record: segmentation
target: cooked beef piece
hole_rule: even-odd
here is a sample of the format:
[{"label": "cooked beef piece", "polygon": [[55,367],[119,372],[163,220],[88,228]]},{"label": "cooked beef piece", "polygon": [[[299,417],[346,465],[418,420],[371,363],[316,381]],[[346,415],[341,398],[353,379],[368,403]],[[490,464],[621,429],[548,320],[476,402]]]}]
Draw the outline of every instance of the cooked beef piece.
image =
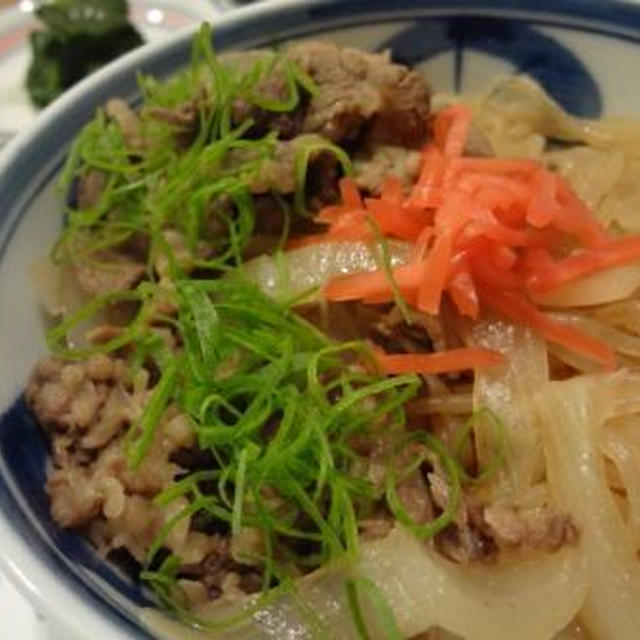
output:
[{"label": "cooked beef piece", "polygon": [[251,117],[254,123],[245,136],[251,138],[259,138],[270,132],[277,132],[279,140],[290,140],[303,132],[304,120],[304,101],[292,112],[279,112],[269,111],[241,99],[237,99],[232,106],[232,121],[237,126]]},{"label": "cooked beef piece", "polygon": [[302,133],[304,124],[304,108],[301,107],[289,112],[284,112],[268,111],[254,105],[249,105],[241,100],[237,100],[233,108],[233,117],[239,124],[245,117],[253,118],[254,124],[247,133],[247,137],[261,137],[272,131],[277,132],[278,136],[281,140],[290,140]]},{"label": "cooked beef piece", "polygon": [[173,108],[156,106],[146,108],[142,111],[144,115],[157,120],[163,121],[176,126],[178,129],[186,131],[194,131],[199,123],[199,113],[198,102],[194,99],[179,105]]},{"label": "cooked beef piece", "polygon": [[307,208],[311,211],[317,211],[329,204],[337,202],[339,197],[339,192],[338,183],[341,176],[341,171],[334,155],[328,152],[324,152],[312,157],[309,164],[306,179],[305,191],[307,198]]},{"label": "cooked beef piece", "polygon": [[179,571],[180,577],[192,580],[197,580],[204,584],[211,599],[216,599],[223,595],[230,588],[234,587],[247,594],[259,592],[262,586],[262,572],[255,567],[239,563],[232,557],[228,537],[212,536],[215,541],[215,546],[203,560],[194,564],[182,566]]},{"label": "cooked beef piece", "polygon": [[[282,141],[291,140],[303,133],[317,133],[337,143],[354,143],[362,136],[372,143],[417,147],[423,142],[427,134],[427,121],[430,105],[430,89],[421,75],[391,61],[388,54],[375,54],[338,46],[328,42],[305,41],[290,46],[283,55],[297,64],[313,79],[319,90],[310,96],[302,88],[298,105],[290,112],[272,111],[252,102],[251,96],[236,99],[231,108],[232,124],[238,125],[250,118],[254,121],[244,137],[257,138],[276,131]],[[198,127],[197,106],[192,101],[171,109],[154,108],[147,111],[151,116],[175,124],[193,137]],[[255,95],[280,102],[286,101],[289,96],[289,80],[281,67],[276,66],[259,83],[255,90]],[[246,69],[256,58],[256,51],[235,56],[235,63]]]},{"label": "cooked beef piece", "polygon": [[434,540],[435,547],[441,554],[450,559],[461,564],[466,564],[482,562],[494,562],[498,555],[498,547],[494,540],[471,518],[470,514],[475,513],[463,505],[455,522],[437,534]]},{"label": "cooked beef piece", "polygon": [[311,97],[305,115],[303,128],[305,132],[317,133],[335,142],[343,143],[356,140],[365,135],[368,141],[383,144],[417,147],[422,144],[427,134],[427,120],[430,104],[430,91],[425,79],[419,74],[403,66],[391,62],[388,54],[375,54],[338,46],[328,42],[306,41],[291,46],[287,51],[286,55],[308,73],[318,87],[318,91]]},{"label": "cooked beef piece", "polygon": [[[50,499],[53,518],[62,526],[75,528],[90,525],[93,539],[104,551],[125,546],[137,560],[142,560],[148,548],[168,517],[185,505],[175,500],[167,507],[158,507],[152,503],[152,497],[171,484],[185,470],[171,460],[174,452],[194,446],[194,434],[186,418],[173,406],[166,409],[149,450],[137,470],[133,471],[127,461],[123,436],[142,412],[150,392],[148,376],[141,370],[132,386],[126,367],[122,361],[99,354],[82,363],[69,363],[52,358],[38,365],[27,388],[27,399],[38,420],[49,430],[54,467],[48,475],[47,489]],[[196,532],[189,533],[189,521],[178,528],[170,541],[173,550],[186,546],[197,561],[209,550]]]},{"label": "cooked beef piece", "polygon": [[[433,500],[421,468],[419,468],[398,482],[396,486],[396,492],[399,499],[411,519],[418,524],[425,524],[433,520],[435,516]],[[405,448],[394,463],[399,473],[417,457],[425,453],[426,447],[417,443],[413,443]]]},{"label": "cooked beef piece", "polygon": [[[54,462],[62,467],[70,461],[70,454],[78,450],[92,451],[96,449],[102,449],[121,433],[140,413],[146,401],[147,389],[150,379],[149,374],[143,370],[139,373],[136,384],[132,387],[125,362],[114,357],[98,354],[82,362],[68,362],[52,357],[42,361],[36,366],[27,386],[26,399],[39,423],[51,432]],[[177,439],[185,440],[188,445],[194,444],[190,427],[177,416],[167,413],[168,428]],[[63,442],[67,448],[59,447]]]},{"label": "cooked beef piece", "polygon": [[73,268],[77,281],[83,291],[92,296],[99,296],[110,292],[131,289],[143,279],[146,273],[146,266],[124,254],[114,250],[104,250],[92,254],[88,259],[74,263]]},{"label": "cooked beef piece", "polygon": [[[36,367],[27,386],[26,397],[40,424],[58,431],[67,432],[81,431],[84,435],[90,430],[97,429],[104,432],[104,425],[98,425],[99,419],[109,403],[112,392],[116,389],[120,389],[126,377],[126,367],[124,362],[102,355],[96,355],[81,363],[68,363],[56,358],[49,358],[40,362]],[[110,410],[107,415],[109,423],[119,421]]]},{"label": "cooked beef piece", "polygon": [[193,100],[182,104],[174,108],[156,106],[145,108],[143,113],[154,119],[160,120],[176,126],[182,129],[190,129],[196,126],[199,121],[199,111],[197,101]]},{"label": "cooked beef piece", "polygon": [[[250,185],[251,192],[258,196],[277,192],[284,196],[293,194],[296,188],[296,160],[298,153],[308,142],[303,136],[285,141],[277,141],[272,154],[260,163],[259,168]],[[311,210],[317,210],[327,204],[335,202],[338,197],[338,181],[341,174],[335,156],[329,152],[317,152],[310,155],[305,187],[307,203]],[[241,167],[245,163],[259,158],[257,151],[249,149],[235,149],[230,151],[225,161],[227,168]]]},{"label": "cooked beef piece", "polygon": [[549,507],[524,508],[516,504],[502,504],[498,503],[486,507],[482,512],[484,529],[493,537],[500,548],[523,548],[537,550],[554,551],[565,545],[571,545],[577,541],[579,533],[574,523],[567,514],[559,513]]},{"label": "cooked beef piece", "polygon": [[[485,504],[468,491],[465,490],[455,522],[436,537],[436,546],[443,554],[460,563],[494,560],[499,552],[511,550],[552,552],[566,545],[575,545],[579,535],[578,530],[568,514],[559,512],[549,504],[543,503],[532,507],[528,507],[510,502],[498,502],[491,504]],[[448,500],[448,489],[441,471],[428,474],[431,492],[434,502],[440,509],[444,509]]]},{"label": "cooked beef piece", "polygon": [[379,195],[381,187],[385,178],[391,175],[397,176],[404,187],[409,187],[414,183],[419,171],[420,157],[419,152],[402,147],[383,145],[376,145],[371,148],[358,152],[354,158],[354,178],[359,187],[372,194]]},{"label": "cooked beef piece", "polygon": [[[459,563],[489,562],[495,560],[502,550],[531,550],[554,551],[563,546],[574,544],[578,535],[577,529],[568,515],[560,513],[540,499],[534,506],[525,507],[514,503],[486,503],[481,493],[475,494],[472,488],[463,490],[458,510],[451,524],[435,537],[434,544],[440,553]],[[413,521],[422,524],[430,522],[447,508],[450,500],[448,478],[438,457],[422,444],[413,443],[394,456],[393,465],[398,471],[396,490],[398,498]],[[389,468],[389,442],[383,438],[355,436],[350,439],[350,445],[367,463],[361,463],[361,470],[375,487],[383,487]],[[370,537],[384,536],[387,529],[386,522],[391,516],[384,511],[361,524],[362,533]],[[422,465],[405,477],[401,471],[412,466],[418,456],[424,459]]]},{"label": "cooked beef piece", "polygon": [[320,309],[316,304],[299,308],[299,312],[307,319],[332,338],[338,341],[346,341],[362,339],[369,340],[384,348],[387,352],[427,352],[445,349],[457,344],[455,334],[445,326],[440,317],[410,311],[411,324],[407,324],[399,310],[391,304],[370,305],[359,302],[328,303]]},{"label": "cooked beef piece", "polygon": [[391,515],[387,513],[388,514],[382,514],[369,518],[358,521],[359,535],[365,540],[373,540],[385,538],[394,526],[394,520]]},{"label": "cooked beef piece", "polygon": [[397,308],[392,308],[388,313],[381,315],[373,327],[374,331],[373,339],[390,352],[426,352],[446,349],[448,341],[440,317],[411,311],[411,324],[407,324],[402,315]]},{"label": "cooked beef piece", "polygon": [[[262,245],[261,236],[270,236],[271,238],[279,240],[285,221],[285,214],[281,205],[271,194],[264,194],[258,195],[254,198],[254,204],[256,216],[255,221],[255,233],[250,242],[252,244]],[[311,223],[299,218],[295,218],[290,221],[301,227],[296,227],[301,231],[306,228]]]},{"label": "cooked beef piece", "polygon": [[[231,116],[233,124],[238,125],[251,118],[254,123],[245,135],[250,138],[259,138],[270,132],[277,132],[279,139],[284,140],[289,140],[302,133],[305,113],[308,97],[302,89],[299,103],[294,110],[286,112],[269,110],[251,102],[251,97],[236,99],[232,106]],[[260,81],[254,91],[259,98],[280,102],[285,102],[290,98],[289,81],[280,64],[278,64]],[[254,54],[248,52],[247,57],[250,61]]]},{"label": "cooked beef piece", "polygon": [[[255,194],[263,194],[276,191],[282,194],[291,194],[295,189],[295,160],[299,142],[295,139],[290,141],[280,141],[276,142],[273,154],[261,163],[259,170],[250,186],[251,191]],[[245,152],[241,149],[230,152],[228,162],[237,162],[241,164],[251,157],[252,151]]]},{"label": "cooked beef piece", "polygon": [[143,148],[144,144],[141,128],[141,124],[137,114],[133,111],[125,101],[117,98],[112,98],[107,103],[105,109],[107,115],[120,127],[125,143],[130,150],[139,150]]},{"label": "cooked beef piece", "polygon": [[148,117],[169,123],[175,127],[175,139],[179,148],[187,148],[192,144],[198,133],[200,124],[200,112],[198,100],[194,99],[172,108],[166,107],[152,107],[144,109],[143,113],[143,117]]},{"label": "cooked beef piece", "polygon": [[77,207],[79,210],[88,209],[95,206],[98,202],[106,185],[106,177],[104,173],[100,171],[92,169],[85,174],[79,177],[77,183]]}]

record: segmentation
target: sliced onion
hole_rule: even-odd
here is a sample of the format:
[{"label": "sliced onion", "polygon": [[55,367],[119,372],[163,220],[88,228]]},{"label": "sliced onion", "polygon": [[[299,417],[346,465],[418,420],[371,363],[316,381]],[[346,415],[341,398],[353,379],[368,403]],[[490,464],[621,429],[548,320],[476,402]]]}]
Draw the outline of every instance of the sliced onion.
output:
[{"label": "sliced onion", "polygon": [[593,336],[599,339],[607,344],[617,352],[636,358],[640,358],[640,337],[633,335],[610,326],[586,315],[577,313],[551,313],[549,315],[559,322],[573,327],[583,332]]},{"label": "sliced onion", "polygon": [[[576,549],[567,548],[554,554],[535,554],[528,557],[520,557],[491,566],[461,566],[445,560],[401,529],[396,529],[386,539],[365,548],[361,570],[381,588],[392,605],[403,633],[408,637],[434,626],[439,626],[463,637],[476,640],[503,638],[530,640],[550,638],[573,619],[582,602],[586,586],[582,557]],[[552,600],[554,607],[547,606]]]},{"label": "sliced onion", "polygon": [[620,178],[602,201],[597,211],[598,216],[605,222],[615,221],[624,231],[637,233],[640,229],[640,217],[637,213],[640,209],[640,158],[638,158],[638,145],[632,150],[636,157],[627,158],[624,169]]},{"label": "sliced onion", "polygon": [[[581,554],[576,548],[566,548],[551,554],[538,554],[510,559],[493,565],[461,566],[444,559],[401,527],[395,527],[385,539],[365,543],[356,572],[374,583],[394,612],[402,637],[410,637],[437,626],[471,640],[494,640],[499,637],[514,640],[548,640],[570,623],[583,602],[586,589],[584,561]],[[299,581],[300,595],[326,625],[329,637],[349,640],[358,638],[345,599],[344,581],[349,573],[324,570]],[[291,597],[285,597],[255,616],[253,624],[235,632],[220,634],[227,638],[253,640],[268,638],[310,640],[312,636],[300,615],[291,605]],[[161,638],[206,638],[169,623],[156,612],[145,612],[144,619]],[[372,638],[383,638],[379,629],[376,633],[376,612],[367,607],[365,614]]]},{"label": "sliced onion", "polygon": [[629,509],[628,523],[633,533],[636,545],[640,545],[640,421],[637,416],[628,416],[619,420],[614,424],[607,427],[604,432],[600,443],[601,451],[615,464],[624,489],[626,493]]},{"label": "sliced onion", "polygon": [[[546,344],[543,339],[527,328],[495,320],[486,320],[476,324],[473,331],[474,342],[479,346],[500,351],[504,354],[506,363],[501,366],[477,370],[474,389],[474,407],[488,407],[499,417],[504,427],[505,448],[507,452],[504,463],[496,475],[490,481],[493,485],[494,497],[518,497],[523,495],[539,480],[543,467],[543,460],[539,428],[530,408],[532,390],[539,388],[549,380]],[[490,463],[496,451],[498,434],[493,426],[477,419],[475,427],[476,449],[479,464],[483,467]]]},{"label": "sliced onion", "polygon": [[593,640],[582,624],[576,620],[571,623],[555,636],[554,636],[553,640]]},{"label": "sliced onion", "polygon": [[561,362],[581,373],[587,373],[591,374],[601,372],[602,366],[591,359],[577,352],[555,344],[549,344],[548,349],[549,353]]},{"label": "sliced onion", "polygon": [[[541,423],[547,457],[549,482],[555,498],[566,511],[571,514],[580,530],[580,545],[586,554],[589,576],[589,591],[580,617],[594,637],[609,640],[626,640],[637,637],[640,626],[640,569],[631,531],[623,519],[608,485],[604,461],[599,449],[599,442],[605,421],[619,411],[625,394],[630,392],[623,373],[610,376],[579,376],[566,381],[549,383],[536,395],[535,402]],[[632,392],[637,397],[637,386]]]},{"label": "sliced onion", "polygon": [[609,269],[586,277],[571,283],[564,285],[544,294],[538,294],[534,296],[535,302],[542,306],[558,308],[580,307],[606,304],[626,299],[640,288],[640,265],[629,265]]},{"label": "sliced onion", "polygon": [[632,333],[640,336],[640,300],[633,298],[610,304],[591,310],[594,317],[611,325],[623,328]]},{"label": "sliced onion", "polygon": [[[368,272],[380,269],[382,264],[381,249],[376,245],[359,242],[325,242],[313,244],[281,254],[261,256],[250,261],[245,265],[246,273],[265,293],[277,299],[295,298],[311,291],[311,296],[305,300],[313,299],[313,292],[321,287],[332,277],[362,272]],[[391,266],[397,266],[406,262],[409,249],[407,243],[397,242],[388,242],[388,250]]]},{"label": "sliced onion", "polygon": [[578,146],[546,153],[544,159],[556,171],[566,178],[576,192],[589,207],[596,210],[605,195],[609,193],[622,176],[625,165],[624,154],[619,150],[607,150],[584,146]]},{"label": "sliced onion", "polygon": [[79,287],[77,280],[70,267],[54,265],[49,257],[41,257],[33,262],[30,266],[30,275],[39,300],[48,314],[53,317],[59,317],[73,312],[86,302],[86,296]]},{"label": "sliced onion", "polygon": [[410,416],[429,414],[452,414],[469,415],[473,410],[473,399],[471,393],[453,393],[448,395],[436,396],[426,396],[412,402],[406,407],[407,411]]}]

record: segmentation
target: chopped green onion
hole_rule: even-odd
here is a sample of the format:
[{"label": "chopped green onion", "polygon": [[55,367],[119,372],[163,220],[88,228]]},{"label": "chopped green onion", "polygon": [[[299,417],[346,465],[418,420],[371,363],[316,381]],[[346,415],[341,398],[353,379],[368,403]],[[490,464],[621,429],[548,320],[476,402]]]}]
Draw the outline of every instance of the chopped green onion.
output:
[{"label": "chopped green onion", "polygon": [[474,426],[479,420],[487,420],[495,432],[496,445],[491,460],[480,470],[473,476],[468,474],[461,463],[459,465],[459,472],[465,482],[482,483],[496,473],[504,461],[506,453],[506,432],[505,425],[497,414],[487,407],[480,407],[468,418],[456,435],[453,448],[457,458],[461,460],[465,446],[468,442],[470,436]]},{"label": "chopped green onion", "polygon": [[396,492],[396,472],[392,467],[387,475],[386,488],[386,495],[387,503],[393,515],[418,537],[424,539],[431,538],[452,523],[458,511],[461,495],[461,485],[459,468],[457,463],[438,439],[425,432],[414,432],[405,440],[405,445],[409,442],[418,442],[425,445],[438,456],[448,476],[448,502],[442,513],[429,523],[417,523],[411,518]]},{"label": "chopped green onion", "polygon": [[352,616],[353,621],[359,640],[372,640],[378,636],[372,636],[368,627],[366,617],[361,608],[359,591],[364,592],[372,604],[370,610],[375,613],[375,617],[386,640],[405,640],[399,629],[393,612],[388,602],[376,584],[364,577],[355,577],[345,580],[345,587],[347,594],[347,600]]},{"label": "chopped green onion", "polygon": [[297,214],[301,216],[308,216],[305,191],[308,166],[312,156],[323,152],[327,152],[333,154],[340,164],[344,174],[348,176],[352,174],[353,170],[351,161],[348,155],[344,150],[319,136],[311,134],[308,134],[297,138],[297,146],[294,166],[296,190],[294,196],[294,209]]},{"label": "chopped green onion", "polygon": [[130,468],[137,470],[153,442],[155,432],[162,416],[168,404],[177,380],[178,365],[176,361],[169,363],[152,393],[139,420],[134,423],[126,437],[126,441],[128,448],[127,457]]}]

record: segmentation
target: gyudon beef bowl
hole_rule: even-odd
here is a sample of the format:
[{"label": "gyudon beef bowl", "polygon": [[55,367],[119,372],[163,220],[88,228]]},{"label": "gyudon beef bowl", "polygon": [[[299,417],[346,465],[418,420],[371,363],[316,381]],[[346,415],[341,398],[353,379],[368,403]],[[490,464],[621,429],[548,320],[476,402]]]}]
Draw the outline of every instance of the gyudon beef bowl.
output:
[{"label": "gyudon beef bowl", "polygon": [[579,639],[629,640],[640,635],[640,217],[640,103],[635,81],[640,12],[614,3],[453,3],[407,1],[393,4],[354,2],[279,3],[256,6],[162,44],[135,52],[87,80],[46,111],[35,128],[15,141],[0,159],[0,302],[3,316],[0,337],[0,557],[3,567],[40,609],[82,637],[250,638]]}]

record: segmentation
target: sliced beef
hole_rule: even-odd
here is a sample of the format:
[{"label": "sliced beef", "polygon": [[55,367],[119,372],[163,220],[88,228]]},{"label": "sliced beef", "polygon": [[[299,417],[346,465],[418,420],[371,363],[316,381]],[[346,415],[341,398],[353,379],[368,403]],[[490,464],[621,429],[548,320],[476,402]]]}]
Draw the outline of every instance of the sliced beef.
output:
[{"label": "sliced beef", "polygon": [[[463,496],[462,504],[457,515],[455,522],[436,535],[434,541],[435,547],[441,554],[458,563],[463,564],[492,562],[496,560],[499,552],[499,548],[495,541],[485,530],[481,523],[478,509],[474,506],[468,504],[466,496]],[[439,489],[432,486],[432,495],[437,494]],[[438,506],[444,509],[445,502]]]},{"label": "sliced beef", "polygon": [[359,535],[365,540],[375,540],[384,538],[389,534],[394,525],[394,519],[387,513],[358,521]]},{"label": "sliced beef", "polygon": [[270,132],[277,132],[279,140],[291,140],[304,131],[304,109],[303,105],[290,112],[274,112],[251,104],[245,100],[237,99],[232,108],[232,120],[237,126],[249,118],[253,119],[253,124],[247,133],[247,137],[252,138],[262,137]]},{"label": "sliced beef", "polygon": [[483,511],[483,524],[486,531],[491,535],[500,548],[521,548],[536,550],[554,551],[565,545],[572,545],[577,541],[579,533],[571,518],[566,514],[560,513],[549,507],[524,508],[516,504],[494,504],[486,507]]},{"label": "sliced beef", "polygon": [[[276,191],[282,194],[291,194],[295,189],[295,161],[300,143],[297,139],[289,141],[276,141],[273,153],[260,164],[259,170],[256,174],[250,186],[251,191],[255,194],[263,194]],[[228,164],[235,164],[239,166],[251,159],[255,152],[239,149],[231,151],[227,160]]]},{"label": "sliced beef", "polygon": [[[291,140],[304,131],[304,122],[305,106],[307,101],[304,97],[294,110],[286,112],[280,111],[271,111],[243,99],[237,99],[232,106],[232,122],[237,126],[251,118],[253,123],[245,136],[249,138],[260,138],[271,132],[276,132],[280,140]],[[270,83],[262,86],[261,95],[278,100],[286,99],[288,90],[281,81],[283,77],[276,73],[272,77]]]},{"label": "sliced beef", "polygon": [[411,311],[410,314],[411,324],[407,323],[398,308],[393,308],[387,313],[380,316],[373,326],[374,332],[373,339],[390,352],[427,352],[445,349],[449,340],[440,317]]},{"label": "sliced beef", "polygon": [[171,125],[176,129],[174,135],[178,148],[184,149],[189,147],[195,139],[198,133],[200,126],[200,112],[199,101],[195,99],[186,102],[175,107],[163,107],[157,106],[144,109],[142,113],[143,118],[149,118],[165,122]]},{"label": "sliced beef", "polygon": [[146,276],[146,265],[123,253],[113,250],[103,250],[92,254],[86,259],[74,263],[73,268],[78,283],[83,291],[92,296],[97,296],[116,291],[122,291],[133,288]]},{"label": "sliced beef", "polygon": [[144,109],[143,114],[157,120],[163,121],[176,126],[181,129],[190,130],[196,127],[199,121],[199,112],[197,100],[192,100],[173,108],[156,106]]},{"label": "sliced beef", "polygon": [[[259,161],[259,167],[250,185],[251,192],[258,196],[276,192],[282,195],[292,195],[296,188],[296,160],[299,155],[311,141],[308,136],[299,136],[291,140],[276,142],[272,153],[261,161],[258,150],[232,149],[225,160],[225,169],[241,168],[246,162]],[[315,210],[329,203],[335,202],[338,195],[338,181],[341,174],[334,153],[319,151],[310,154],[306,180],[306,191],[309,208]]]},{"label": "sliced beef", "polygon": [[124,100],[113,98],[107,102],[105,109],[106,113],[119,127],[122,133],[125,143],[130,150],[141,150],[144,146],[144,139],[142,133],[140,120],[137,115]]},{"label": "sliced beef", "polygon": [[262,586],[262,572],[256,567],[239,563],[232,556],[228,537],[211,536],[215,542],[214,547],[208,555],[200,562],[190,565],[183,565],[178,572],[182,579],[196,580],[204,584],[210,599],[216,599],[224,595],[237,595],[232,592],[236,590],[241,593],[248,594],[259,592]]},{"label": "sliced beef", "polygon": [[[550,505],[544,504],[529,508],[513,503],[482,504],[470,491],[465,491],[455,522],[436,537],[436,546],[443,554],[456,561],[462,563],[494,560],[501,551],[538,551],[553,552],[564,546],[576,544],[580,533],[568,514],[559,512]],[[443,510],[448,500],[448,490],[442,474],[429,474],[431,493],[436,505]]]},{"label": "sliced beef", "polygon": [[306,111],[303,128],[305,132],[317,133],[335,142],[341,143],[355,141],[364,135],[370,142],[415,147],[421,145],[427,134],[427,121],[430,105],[430,90],[423,76],[401,65],[392,63],[388,54],[368,53],[350,48],[341,48],[330,42],[305,41],[291,46],[285,54],[298,65],[313,79],[319,90],[311,97]]},{"label": "sliced beef", "polygon": [[124,382],[126,375],[126,367],[122,361],[101,355],[96,355],[81,363],[68,363],[56,358],[48,358],[37,365],[27,386],[26,397],[40,424],[48,428],[63,432],[81,431],[84,435],[94,424],[103,408],[107,405],[111,392]]},{"label": "sliced beef", "polygon": [[420,155],[417,151],[397,146],[377,145],[372,148],[359,152],[354,158],[354,178],[359,187],[374,195],[379,195],[383,181],[390,175],[396,176],[404,187],[408,187],[414,183],[419,172],[420,160]]},{"label": "sliced beef", "polygon": [[327,205],[337,202],[339,197],[339,192],[338,183],[342,173],[338,163],[334,155],[329,152],[323,152],[311,157],[306,178],[305,191],[307,198],[307,207],[309,211],[315,212]]},{"label": "sliced beef", "polygon": [[98,203],[106,185],[106,175],[101,171],[91,169],[85,174],[79,177],[77,183],[77,208],[80,210],[92,208]]},{"label": "sliced beef", "polygon": [[[420,468],[399,481],[396,486],[396,492],[399,499],[411,519],[418,524],[426,524],[435,518],[434,505],[428,484]],[[423,456],[427,448],[423,445],[414,443],[406,448],[395,461],[399,474],[419,456]]]},{"label": "sliced beef", "polygon": [[[175,407],[168,407],[160,420],[151,446],[138,468],[134,472],[127,461],[124,436],[141,414],[150,394],[150,376],[141,369],[132,382],[123,361],[98,354],[81,363],[68,363],[52,357],[37,366],[27,388],[27,401],[41,424],[49,431],[54,468],[48,474],[47,488],[53,517],[61,526],[74,528],[90,526],[93,539],[105,552],[113,548],[125,547],[135,558],[142,561],[149,546],[173,510],[185,507],[176,501],[162,508],[153,504],[152,499],[185,471],[173,461],[174,452],[194,447],[195,437],[188,421]],[[174,552],[186,545],[192,557],[198,562],[208,550],[198,542],[200,534],[189,532],[189,521],[171,533],[168,545]],[[198,556],[196,549],[204,549]]]}]

